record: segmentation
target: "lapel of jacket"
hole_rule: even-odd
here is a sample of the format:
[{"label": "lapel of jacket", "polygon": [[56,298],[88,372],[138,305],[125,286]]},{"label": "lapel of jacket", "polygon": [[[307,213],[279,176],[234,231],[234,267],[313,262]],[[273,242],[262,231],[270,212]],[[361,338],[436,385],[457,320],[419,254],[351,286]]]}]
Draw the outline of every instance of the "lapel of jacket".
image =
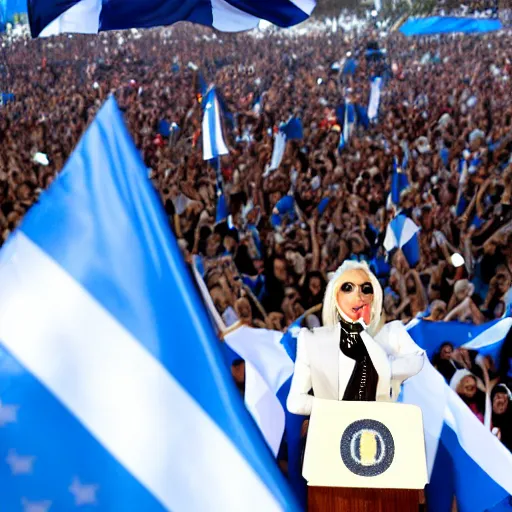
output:
[{"label": "lapel of jacket", "polygon": [[361,336],[372,362],[379,376],[378,381],[376,394],[377,401],[390,401],[391,369],[388,356],[382,347],[365,331],[362,331]]},{"label": "lapel of jacket", "polygon": [[322,336],[313,336],[311,340],[311,348],[316,355],[315,359],[317,363],[311,361],[312,367],[316,370],[313,379],[314,388],[316,380],[317,389],[323,396],[319,397],[327,399],[338,400],[339,390],[338,384],[339,370],[339,334],[340,336],[339,326],[325,331]]},{"label": "lapel of jacket", "polygon": [[336,330],[336,355],[332,357],[336,360],[338,368],[338,380],[337,384],[338,394],[338,400],[342,400],[355,366],[355,361],[344,354],[339,348],[341,333],[341,328],[338,322]]}]

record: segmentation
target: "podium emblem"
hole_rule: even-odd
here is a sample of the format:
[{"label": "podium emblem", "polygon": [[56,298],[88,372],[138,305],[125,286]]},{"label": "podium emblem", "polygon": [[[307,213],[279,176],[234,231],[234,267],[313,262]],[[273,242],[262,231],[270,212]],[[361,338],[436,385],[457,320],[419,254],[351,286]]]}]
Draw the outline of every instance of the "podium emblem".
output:
[{"label": "podium emblem", "polygon": [[379,475],[385,472],[391,465],[394,459],[395,447],[393,438],[389,429],[382,423],[376,420],[368,419],[362,419],[354,422],[349,425],[342,434],[340,446],[341,458],[346,467],[353,473],[359,476],[365,476],[369,477]]}]

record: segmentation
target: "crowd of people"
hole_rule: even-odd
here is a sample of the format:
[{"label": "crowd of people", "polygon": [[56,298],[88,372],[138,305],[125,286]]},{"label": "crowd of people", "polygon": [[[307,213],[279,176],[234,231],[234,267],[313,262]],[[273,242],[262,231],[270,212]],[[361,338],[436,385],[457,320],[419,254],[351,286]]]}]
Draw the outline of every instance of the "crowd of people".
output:
[{"label": "crowd of people", "polygon": [[[407,322],[417,317],[437,322],[455,320],[477,324],[510,315],[510,292],[512,284],[512,171],[511,32],[475,36],[408,39],[398,33],[380,34],[359,24],[354,34],[332,25],[322,30],[272,31],[243,34],[222,34],[190,25],[92,36],[67,35],[41,40],[3,38],[0,62],[0,89],[12,95],[0,109],[0,241],[4,242],[42,191],[50,185],[105,99],[114,94],[163,204],[185,258],[205,282],[215,306],[227,327],[237,322],[256,327],[284,331],[300,317],[309,328],[320,325],[320,306],[329,276],[345,259],[367,261],[385,290],[384,308],[387,319]],[[437,367],[477,414],[484,414],[478,397],[479,365],[465,352],[446,345],[437,356]],[[219,166],[203,160],[201,140],[203,80],[216,86],[223,109],[224,134],[230,153],[220,159]],[[510,449],[510,403],[511,359],[483,364],[498,386],[492,392],[493,421]],[[419,226],[420,261],[412,266],[400,249],[388,253],[383,246],[387,226],[399,211]],[[346,102],[366,110],[372,77],[383,77],[379,116],[374,122],[359,119],[343,149],[339,149],[344,120],[337,111]],[[300,119],[302,135],[288,142],[278,169],[269,169],[275,137],[280,125],[291,118]],[[401,166],[409,183],[396,204],[389,200],[394,160]],[[227,215],[218,216],[219,180],[227,206]],[[239,384],[244,380],[238,363],[233,372]],[[504,349],[511,353],[510,335]]]}]

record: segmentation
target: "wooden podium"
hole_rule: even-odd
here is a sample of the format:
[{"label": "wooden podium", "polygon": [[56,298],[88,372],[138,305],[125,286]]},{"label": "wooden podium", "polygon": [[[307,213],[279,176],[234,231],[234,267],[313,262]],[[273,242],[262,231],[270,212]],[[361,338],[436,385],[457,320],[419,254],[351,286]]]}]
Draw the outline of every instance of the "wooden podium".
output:
[{"label": "wooden podium", "polygon": [[375,402],[343,402],[315,399],[309,426],[303,470],[303,474],[308,483],[308,512],[418,512],[423,496],[423,490],[428,481],[421,411],[418,407],[402,404]]},{"label": "wooden podium", "polygon": [[332,511],[347,512],[388,512],[392,511],[409,512],[418,512],[422,498],[423,491],[399,489],[379,489],[367,488],[363,489],[351,488],[317,487],[309,487],[308,492],[308,512]]}]

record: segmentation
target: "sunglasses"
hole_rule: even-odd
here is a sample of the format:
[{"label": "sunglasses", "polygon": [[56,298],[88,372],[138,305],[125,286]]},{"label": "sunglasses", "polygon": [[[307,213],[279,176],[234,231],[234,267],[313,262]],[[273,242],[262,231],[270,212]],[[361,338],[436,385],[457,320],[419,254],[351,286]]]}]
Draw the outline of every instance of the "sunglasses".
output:
[{"label": "sunglasses", "polygon": [[341,285],[340,290],[344,293],[348,294],[353,293],[358,287],[363,295],[373,295],[374,291],[372,284],[369,282],[364,283],[360,286],[350,282],[346,282]]}]

